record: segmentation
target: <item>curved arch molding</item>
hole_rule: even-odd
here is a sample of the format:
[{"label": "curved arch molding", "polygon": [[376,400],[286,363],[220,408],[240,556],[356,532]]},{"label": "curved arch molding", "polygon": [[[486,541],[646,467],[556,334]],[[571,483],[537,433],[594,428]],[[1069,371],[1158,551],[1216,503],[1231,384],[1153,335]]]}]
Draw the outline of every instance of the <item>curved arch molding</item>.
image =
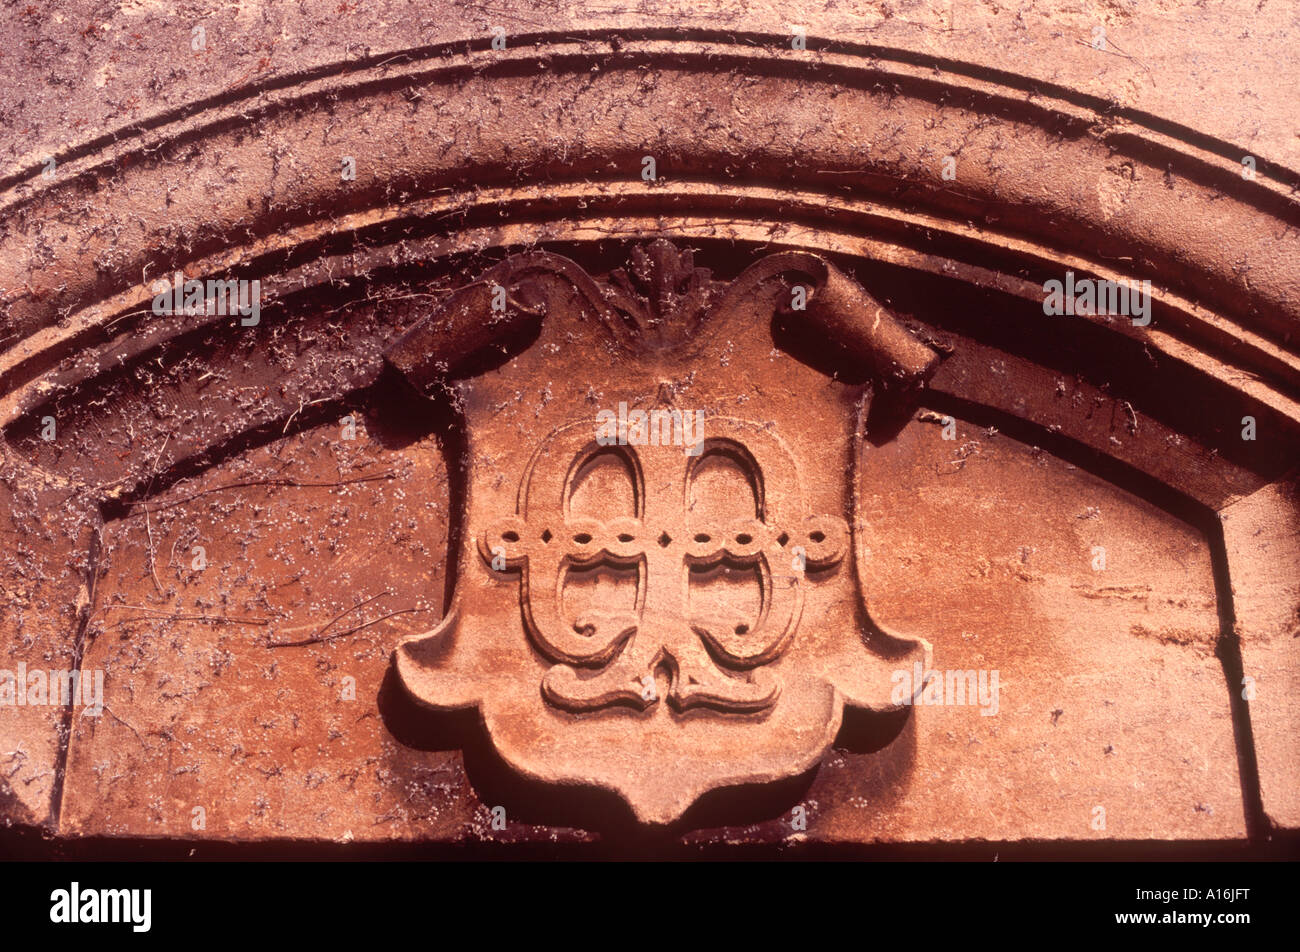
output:
[{"label": "curved arch molding", "polygon": [[[25,610],[49,622],[38,637],[23,619],[13,631],[53,657],[78,662],[84,650],[105,523],[218,461],[331,418],[333,411],[384,389],[383,350],[453,292],[509,253],[557,250],[597,273],[623,264],[632,244],[663,237],[689,247],[725,281],[768,252],[813,252],[839,264],[943,357],[920,402],[936,411],[1002,429],[1137,493],[1208,533],[1219,573],[1220,652],[1228,678],[1246,827],[1297,825],[1293,741],[1300,667],[1294,650],[1300,537],[1293,486],[1300,422],[1300,209],[1293,172],[1264,160],[1248,182],[1232,146],[1157,117],[1115,108],[1068,88],[892,49],[813,39],[814,55],[797,61],[780,35],[621,29],[530,33],[497,52],[482,42],[443,45],[313,69],[188,105],[65,150],[51,181],[30,161],[0,186],[0,419],[15,540],[41,535],[64,546],[36,575]],[[28,759],[1,794],[10,820],[58,827],[71,720],[36,710],[10,720]],[[153,315],[151,283],[180,271],[187,277],[260,280],[261,325],[241,328],[226,318]],[[1140,328],[1121,318],[1045,316],[1042,284],[1065,275],[1152,282],[1152,322]],[[129,439],[110,453],[95,450],[97,418],[131,402],[188,413],[163,444]],[[43,420],[53,415],[66,435],[56,452],[38,439]],[[1248,706],[1230,688],[1248,674],[1259,690]],[[1242,440],[1244,417],[1253,417],[1257,439]],[[645,156],[654,158],[656,180],[642,179]],[[288,352],[311,357],[290,367],[279,359]],[[942,176],[943,158],[955,158],[955,178]],[[355,162],[355,179],[340,175],[345,157]]]}]

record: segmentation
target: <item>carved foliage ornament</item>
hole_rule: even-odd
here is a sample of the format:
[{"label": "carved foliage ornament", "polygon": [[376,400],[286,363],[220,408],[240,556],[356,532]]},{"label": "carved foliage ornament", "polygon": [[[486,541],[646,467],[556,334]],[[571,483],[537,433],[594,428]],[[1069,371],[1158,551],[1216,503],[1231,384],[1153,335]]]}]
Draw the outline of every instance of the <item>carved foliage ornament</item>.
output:
[{"label": "carved foliage ornament", "polygon": [[[399,646],[395,660],[403,686],[423,705],[442,710],[477,708],[496,751],[520,774],[555,784],[592,785],[617,792],[643,823],[669,824],[708,790],[793,777],[816,764],[836,737],[846,704],[875,713],[892,710],[890,672],[918,658],[920,643],[883,631],[867,614],[860,571],[865,529],[857,519],[855,481],[866,416],[871,400],[905,400],[933,371],[937,358],[851,280],[818,256],[791,252],[762,259],[721,290],[687,253],[662,240],[632,250],[630,263],[601,285],[570,260],[544,253],[515,256],[456,293],[391,347],[388,362],[422,392],[454,380],[466,426],[464,528],[452,606],[438,627]],[[773,318],[801,325],[801,337],[843,350],[866,371],[857,385],[835,379],[780,350]],[[515,353],[493,370],[483,369],[483,353],[523,330]]]}]

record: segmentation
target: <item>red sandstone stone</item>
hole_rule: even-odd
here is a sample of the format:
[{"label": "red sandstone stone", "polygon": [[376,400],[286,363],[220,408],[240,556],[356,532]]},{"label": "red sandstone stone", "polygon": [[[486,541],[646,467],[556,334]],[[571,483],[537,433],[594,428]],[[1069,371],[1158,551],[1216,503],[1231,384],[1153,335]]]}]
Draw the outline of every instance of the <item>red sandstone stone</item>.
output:
[{"label": "red sandstone stone", "polygon": [[[34,82],[3,108],[7,169],[0,182],[0,822],[70,840],[97,836],[216,840],[914,843],[1253,840],[1300,823],[1297,722],[1300,549],[1294,500],[1300,429],[1298,146],[1290,124],[1296,23],[1278,6],[1160,4],[1137,13],[1048,3],[1014,15],[950,3],[861,10],[765,3],[633,12],[502,8],[505,50],[493,49],[476,11],[318,4],[206,21],[209,47],[194,51],[183,23],[148,6],[103,13],[76,0],[47,21],[0,11],[6,63]],[[1044,314],[1044,283],[1065,278],[1151,281],[1151,320]],[[260,318],[153,313],[154,278],[258,280]],[[3,671],[102,671],[105,709],[6,704]],[[683,437],[605,447],[596,438],[643,411]],[[942,705],[915,682],[916,664],[943,683]],[[947,696],[970,673],[976,704]]]}]

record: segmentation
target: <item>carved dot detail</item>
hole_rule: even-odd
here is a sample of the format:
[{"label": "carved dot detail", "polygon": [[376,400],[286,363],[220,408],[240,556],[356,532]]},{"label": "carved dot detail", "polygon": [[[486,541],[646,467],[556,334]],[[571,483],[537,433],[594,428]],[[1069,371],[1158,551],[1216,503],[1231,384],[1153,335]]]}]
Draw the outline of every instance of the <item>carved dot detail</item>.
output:
[{"label": "carved dot detail", "polygon": [[[696,566],[712,565],[725,558],[734,558],[748,565],[762,558],[762,550],[777,546],[788,549],[793,542],[808,568],[819,569],[836,564],[843,556],[849,537],[848,526],[840,518],[822,515],[807,518],[798,533],[753,519],[743,519],[714,530],[683,529],[687,543],[682,556]],[[587,519],[563,525],[558,530],[549,526],[534,527],[517,516],[497,522],[486,538],[498,540],[508,548],[507,560],[527,560],[531,546],[539,555],[543,546],[553,546],[557,539],[568,540],[576,547],[573,556],[584,563],[600,558],[602,553],[617,560],[629,560],[646,551],[644,547],[652,538],[664,550],[680,544],[665,528],[653,536],[651,527],[628,518],[608,523]],[[483,558],[490,564],[497,551],[485,544],[482,548]]]}]

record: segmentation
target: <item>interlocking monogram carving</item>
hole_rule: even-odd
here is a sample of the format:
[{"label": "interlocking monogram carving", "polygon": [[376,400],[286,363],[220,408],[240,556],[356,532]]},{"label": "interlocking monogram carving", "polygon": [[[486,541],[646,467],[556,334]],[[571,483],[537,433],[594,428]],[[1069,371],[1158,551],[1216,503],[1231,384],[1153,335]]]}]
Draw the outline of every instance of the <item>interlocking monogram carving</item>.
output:
[{"label": "interlocking monogram carving", "polygon": [[[520,490],[518,514],[495,522],[478,540],[484,563],[519,573],[523,619],[540,647],[559,664],[548,671],[542,683],[547,699],[568,710],[588,710],[623,702],[643,709],[659,701],[653,686],[655,668],[666,663],[673,673],[667,700],[677,711],[705,705],[724,711],[757,711],[772,706],[781,690],[780,678],[763,668],[783,653],[799,625],[805,574],[839,564],[848,543],[848,528],[842,516],[806,512],[793,458],[780,441],[755,423],[713,417],[698,456],[687,455],[674,446],[604,447],[593,440],[591,420],[573,421],[549,435],[530,462]],[[721,617],[692,616],[687,591],[689,573],[725,564],[755,569],[762,602],[754,625]],[[635,515],[607,522],[573,515],[570,509],[575,476],[596,456],[621,453],[634,482]],[[591,567],[603,564],[633,568],[637,574],[635,608],[624,613],[593,609],[572,623],[563,616],[563,582],[569,566]],[[716,454],[736,461],[754,495],[754,516],[721,524],[688,508],[694,476]],[[583,666],[598,669],[593,677],[578,674]]]},{"label": "interlocking monogram carving", "polygon": [[[671,824],[709,789],[774,782],[815,766],[840,731],[845,704],[873,713],[893,710],[890,673],[921,657],[921,643],[885,631],[867,615],[861,571],[869,530],[857,519],[855,487],[869,409],[907,401],[935,367],[936,357],[855,283],[821,259],[807,254],[773,254],[725,286],[664,240],[632,251],[630,266],[600,285],[569,259],[542,253],[511,258],[452,296],[389,349],[388,362],[420,391],[449,387],[464,419],[464,524],[453,602],[439,627],[398,647],[396,669],[410,695],[433,710],[477,708],[494,747],[510,767],[533,780],[614,790],[644,824]],[[782,321],[799,321],[843,349],[838,358],[860,370],[858,381],[841,379],[783,351],[778,342]],[[700,421],[693,440],[645,439],[642,430],[607,439],[598,422],[616,407],[641,420]]]}]

